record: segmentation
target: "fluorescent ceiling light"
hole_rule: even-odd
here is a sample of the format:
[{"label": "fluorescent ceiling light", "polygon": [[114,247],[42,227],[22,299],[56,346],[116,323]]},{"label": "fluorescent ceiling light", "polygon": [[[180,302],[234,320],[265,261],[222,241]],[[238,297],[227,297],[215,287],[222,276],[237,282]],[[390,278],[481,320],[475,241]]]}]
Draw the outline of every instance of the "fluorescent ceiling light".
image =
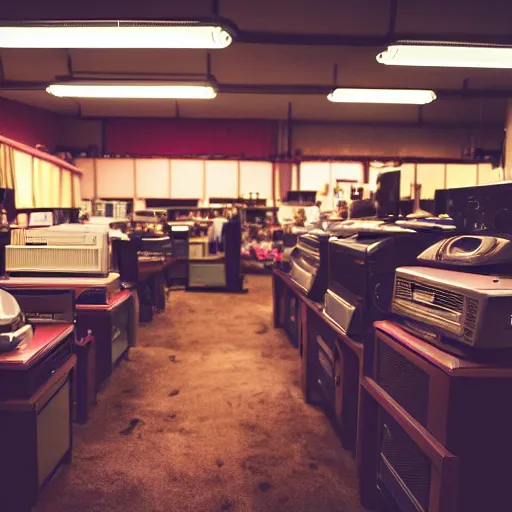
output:
[{"label": "fluorescent ceiling light", "polygon": [[421,105],[429,103],[436,99],[436,94],[430,90],[418,90],[382,89],[366,89],[344,88],[337,88],[327,96],[328,100],[332,102],[351,103],[373,103],[396,104],[412,104]]},{"label": "fluorescent ceiling light", "polygon": [[74,21],[70,22],[30,22],[14,25],[0,24],[0,48],[64,48],[71,49],[84,48],[89,49],[98,48],[102,49],[111,48],[146,49],[167,48],[193,48],[216,49],[226,48],[232,41],[232,35],[224,28],[213,23],[189,22],[148,22],[126,21]]},{"label": "fluorescent ceiling light", "polygon": [[449,67],[472,68],[481,68],[512,69],[512,47],[470,44],[460,44],[437,42],[398,42],[388,47],[384,52],[377,55],[376,59],[379,63],[387,65],[408,66]]},{"label": "fluorescent ceiling light", "polygon": [[163,82],[142,82],[120,81],[90,81],[88,82],[80,82],[58,83],[49,85],[46,89],[48,93],[59,97],[82,98],[138,99],[212,99],[216,97],[216,89],[210,84],[198,84]]}]

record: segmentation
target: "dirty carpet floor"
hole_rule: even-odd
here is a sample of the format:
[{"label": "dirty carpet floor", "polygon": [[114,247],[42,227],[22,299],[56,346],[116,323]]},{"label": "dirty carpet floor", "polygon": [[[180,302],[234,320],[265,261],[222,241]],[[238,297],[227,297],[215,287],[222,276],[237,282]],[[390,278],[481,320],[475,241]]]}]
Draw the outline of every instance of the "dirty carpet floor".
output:
[{"label": "dirty carpet floor", "polygon": [[269,276],[248,276],[248,295],[209,294],[172,291],[167,309],[139,332],[139,344],[114,373],[103,392],[88,424],[75,427],[73,463],[57,474],[42,495],[35,512],[250,512],[355,512],[363,510],[358,503],[354,460],[343,449],[321,410],[304,404],[300,388],[300,359],[283,332],[272,328],[271,280]]}]

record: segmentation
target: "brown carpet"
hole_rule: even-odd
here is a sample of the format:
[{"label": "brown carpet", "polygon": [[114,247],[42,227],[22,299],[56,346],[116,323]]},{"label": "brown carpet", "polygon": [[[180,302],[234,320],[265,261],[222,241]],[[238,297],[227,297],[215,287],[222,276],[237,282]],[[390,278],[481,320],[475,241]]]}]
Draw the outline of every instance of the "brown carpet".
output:
[{"label": "brown carpet", "polygon": [[353,458],[344,451],[322,411],[304,404],[301,393],[298,353],[289,343],[284,333],[272,329],[271,280],[269,276],[248,276],[248,295],[238,295],[173,292],[166,312],[157,316],[152,324],[140,329],[139,346],[130,351],[129,359],[116,370],[102,393],[87,425],[75,427],[75,447],[72,465],[59,472],[43,493],[36,512],[200,512],[204,511],[329,512],[360,511]]}]

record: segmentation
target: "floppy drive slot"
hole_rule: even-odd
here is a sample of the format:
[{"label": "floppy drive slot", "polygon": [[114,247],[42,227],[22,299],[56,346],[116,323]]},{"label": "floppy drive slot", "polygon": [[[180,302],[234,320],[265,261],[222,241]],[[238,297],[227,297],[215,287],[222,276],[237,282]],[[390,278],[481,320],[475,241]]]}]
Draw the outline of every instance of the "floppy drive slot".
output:
[{"label": "floppy drive slot", "polygon": [[75,292],[71,289],[43,289],[25,288],[13,289],[9,288],[5,290],[15,297],[27,320],[31,323],[74,323],[75,317]]}]

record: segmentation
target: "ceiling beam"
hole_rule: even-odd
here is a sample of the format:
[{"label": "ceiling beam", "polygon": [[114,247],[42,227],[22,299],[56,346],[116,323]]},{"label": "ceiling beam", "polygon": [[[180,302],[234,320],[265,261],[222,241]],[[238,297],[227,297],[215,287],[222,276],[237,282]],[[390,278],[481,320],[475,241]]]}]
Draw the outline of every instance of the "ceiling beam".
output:
[{"label": "ceiling beam", "polygon": [[383,35],[352,35],[330,34],[283,33],[259,31],[236,31],[236,43],[282,45],[330,46],[375,47],[380,48],[385,47],[397,41],[433,41],[475,43],[505,45],[512,45],[512,35],[452,34],[398,33]]},{"label": "ceiling beam", "polygon": [[419,123],[416,121],[373,121],[341,120],[315,120],[297,119],[293,121],[293,126],[306,125],[328,125],[348,127],[375,128],[403,128],[408,129],[413,128],[435,130],[477,130],[482,129],[502,131],[505,128],[503,122],[492,122],[487,121],[483,122],[455,122],[423,121]]},{"label": "ceiling beam", "polygon": [[[283,84],[217,84],[218,92],[222,94],[258,94],[281,95],[314,95],[325,96],[333,90],[333,85],[321,85],[307,84],[303,85]],[[433,88],[439,99],[449,99],[453,98],[466,99],[491,98],[500,99],[505,99],[512,98],[512,88],[503,89],[486,88],[472,89],[468,88],[450,89],[445,88],[439,89]],[[0,83],[0,91],[44,91],[51,82],[25,81],[5,80]],[[365,88],[367,87],[355,84],[344,84],[344,87],[357,88]],[[135,81],[140,81],[140,78],[131,78]],[[129,78],[125,78],[124,81],[129,81]],[[428,84],[423,87],[428,88]]]},{"label": "ceiling beam", "polygon": [[[333,91],[333,85],[312,85],[272,84],[258,84],[254,85],[236,84],[219,84],[218,89],[219,93],[243,94],[262,94],[285,95],[326,95]],[[474,89],[439,89],[433,88],[439,99],[462,98],[462,99],[491,98],[503,99],[512,98],[512,88],[506,89],[494,89],[490,88]],[[365,88],[367,87],[355,84],[344,84],[344,87],[355,88]]]},{"label": "ceiling beam", "polygon": [[[294,119],[292,122],[293,127],[304,125],[312,125],[345,127],[380,128],[394,128],[438,130],[487,130],[504,131],[504,126],[503,122],[444,122],[428,121],[418,124],[417,121],[368,121],[346,120],[330,120]],[[92,121],[102,121],[106,119],[116,119],[123,118],[123,116],[102,116],[97,114],[91,115],[81,115],[81,119]],[[262,119],[248,117],[243,119],[256,122],[269,121],[277,122],[286,120],[286,117]],[[142,116],[136,116],[137,119],[167,119],[176,120],[175,116],[162,116],[149,118]],[[191,120],[198,119],[209,119],[217,121],[219,117],[203,118],[187,117]],[[239,118],[230,120],[239,120]],[[390,157],[389,160],[394,159]]]}]

